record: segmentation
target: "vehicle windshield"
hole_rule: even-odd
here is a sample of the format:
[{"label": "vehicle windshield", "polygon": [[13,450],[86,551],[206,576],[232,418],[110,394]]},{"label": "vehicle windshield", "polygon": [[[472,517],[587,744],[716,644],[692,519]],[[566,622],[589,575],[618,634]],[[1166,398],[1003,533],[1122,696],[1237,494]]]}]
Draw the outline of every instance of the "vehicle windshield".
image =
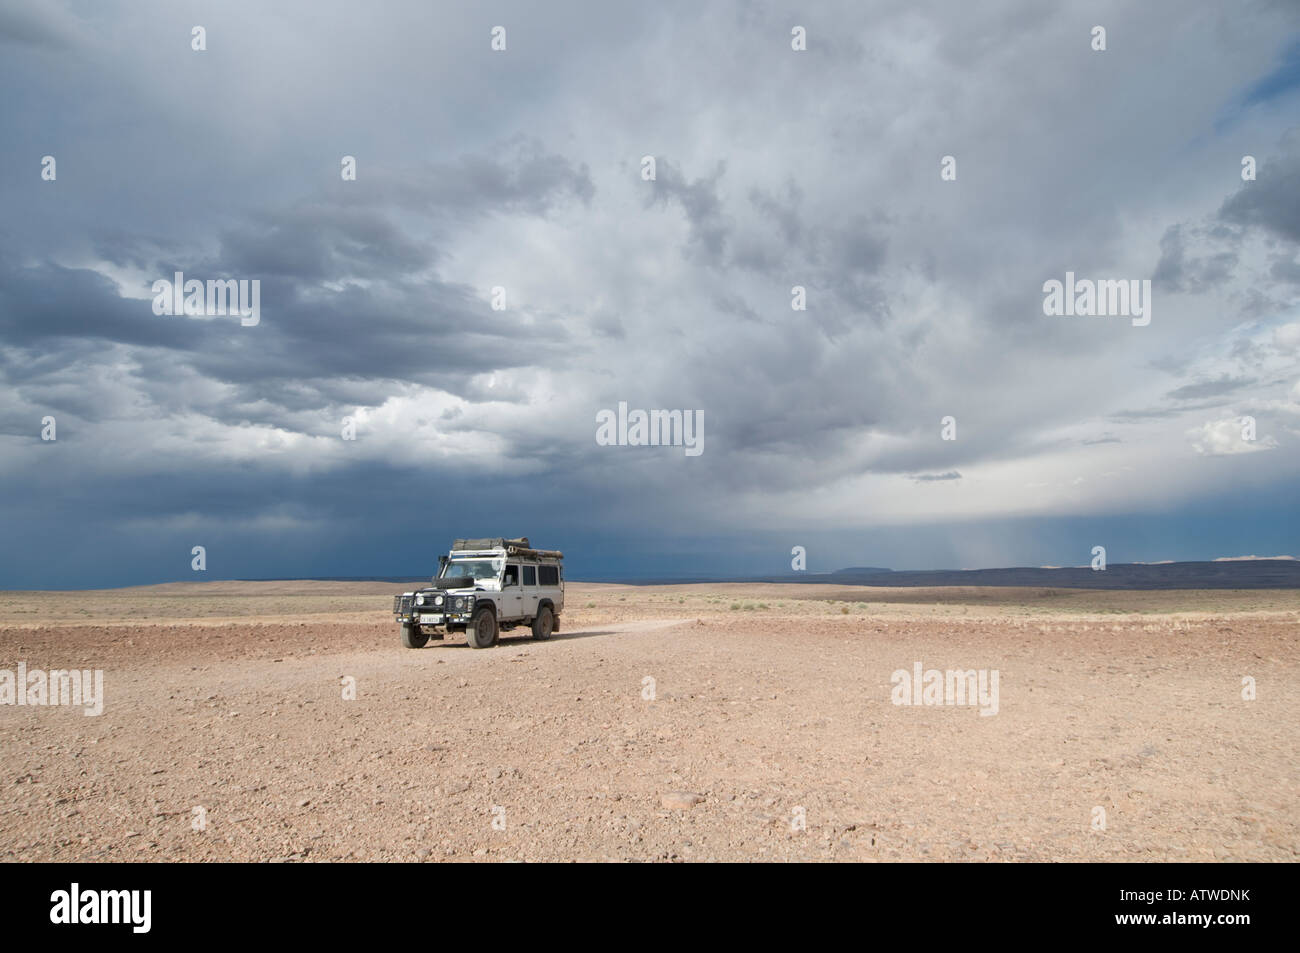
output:
[{"label": "vehicle windshield", "polygon": [[452,560],[445,564],[439,578],[471,577],[477,582],[485,580],[497,580],[504,563],[504,559],[483,559],[460,559]]}]

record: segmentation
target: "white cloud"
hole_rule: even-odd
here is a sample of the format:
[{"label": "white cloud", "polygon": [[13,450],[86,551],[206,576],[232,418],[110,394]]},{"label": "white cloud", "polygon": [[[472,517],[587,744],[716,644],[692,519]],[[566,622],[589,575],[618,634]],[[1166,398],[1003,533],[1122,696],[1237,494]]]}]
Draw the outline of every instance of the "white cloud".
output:
[{"label": "white cloud", "polygon": [[1235,417],[1205,423],[1186,432],[1192,439],[1192,447],[1197,453],[1207,456],[1222,456],[1256,452],[1275,449],[1279,446],[1276,440],[1270,435],[1260,436],[1253,440],[1247,439],[1243,436],[1243,424],[1241,418]]}]

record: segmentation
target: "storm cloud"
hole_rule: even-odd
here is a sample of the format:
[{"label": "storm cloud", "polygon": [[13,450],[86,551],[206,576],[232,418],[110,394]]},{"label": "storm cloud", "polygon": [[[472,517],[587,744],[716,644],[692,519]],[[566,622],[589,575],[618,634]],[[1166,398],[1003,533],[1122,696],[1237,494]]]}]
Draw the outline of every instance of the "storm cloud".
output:
[{"label": "storm cloud", "polygon": [[[212,576],[372,575],[426,571],[452,535],[524,535],[571,551],[573,574],[781,571],[793,544],[809,547],[810,567],[1082,564],[1098,542],[1118,561],[1234,555],[1233,546],[1284,552],[1295,538],[1300,450],[1300,146],[1294,10],[1271,1],[1240,4],[1229,23],[1213,6],[1100,4],[831,3],[800,11],[776,3],[554,4],[326,4],[0,3],[0,201],[0,517],[7,529],[0,586],[85,585],[189,578],[189,546],[207,545]],[[596,444],[596,413],[619,405],[704,411],[706,452]],[[1043,282],[1079,277],[1153,281],[1153,321],[1044,315]],[[260,280],[262,319],[155,314],[153,282],[185,278]],[[1236,421],[1253,418],[1258,442],[1243,444]],[[1092,26],[1106,25],[1107,50],[1091,49]],[[807,29],[807,51],[791,49],[793,26]],[[493,26],[506,27],[507,49],[490,48]]]}]

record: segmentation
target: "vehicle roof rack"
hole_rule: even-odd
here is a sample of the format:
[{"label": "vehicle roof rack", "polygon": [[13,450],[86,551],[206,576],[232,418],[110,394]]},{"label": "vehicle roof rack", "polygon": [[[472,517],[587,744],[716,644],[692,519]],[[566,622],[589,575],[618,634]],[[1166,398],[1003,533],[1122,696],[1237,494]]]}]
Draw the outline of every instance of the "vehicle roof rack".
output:
[{"label": "vehicle roof rack", "polygon": [[508,555],[555,559],[563,559],[562,551],[539,550],[532,549],[528,537],[511,538],[497,537],[495,538],[478,538],[456,539],[452,548],[452,552],[504,549]]}]

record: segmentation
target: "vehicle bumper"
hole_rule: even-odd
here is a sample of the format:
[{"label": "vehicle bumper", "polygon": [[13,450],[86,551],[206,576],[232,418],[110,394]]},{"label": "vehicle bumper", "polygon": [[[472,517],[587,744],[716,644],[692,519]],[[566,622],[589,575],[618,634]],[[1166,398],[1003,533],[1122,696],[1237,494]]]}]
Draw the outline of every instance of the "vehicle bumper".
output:
[{"label": "vehicle bumper", "polygon": [[444,628],[448,626],[462,626],[468,623],[471,617],[471,613],[435,613],[411,611],[396,614],[395,619],[399,624],[408,625],[418,625],[422,628]]}]

